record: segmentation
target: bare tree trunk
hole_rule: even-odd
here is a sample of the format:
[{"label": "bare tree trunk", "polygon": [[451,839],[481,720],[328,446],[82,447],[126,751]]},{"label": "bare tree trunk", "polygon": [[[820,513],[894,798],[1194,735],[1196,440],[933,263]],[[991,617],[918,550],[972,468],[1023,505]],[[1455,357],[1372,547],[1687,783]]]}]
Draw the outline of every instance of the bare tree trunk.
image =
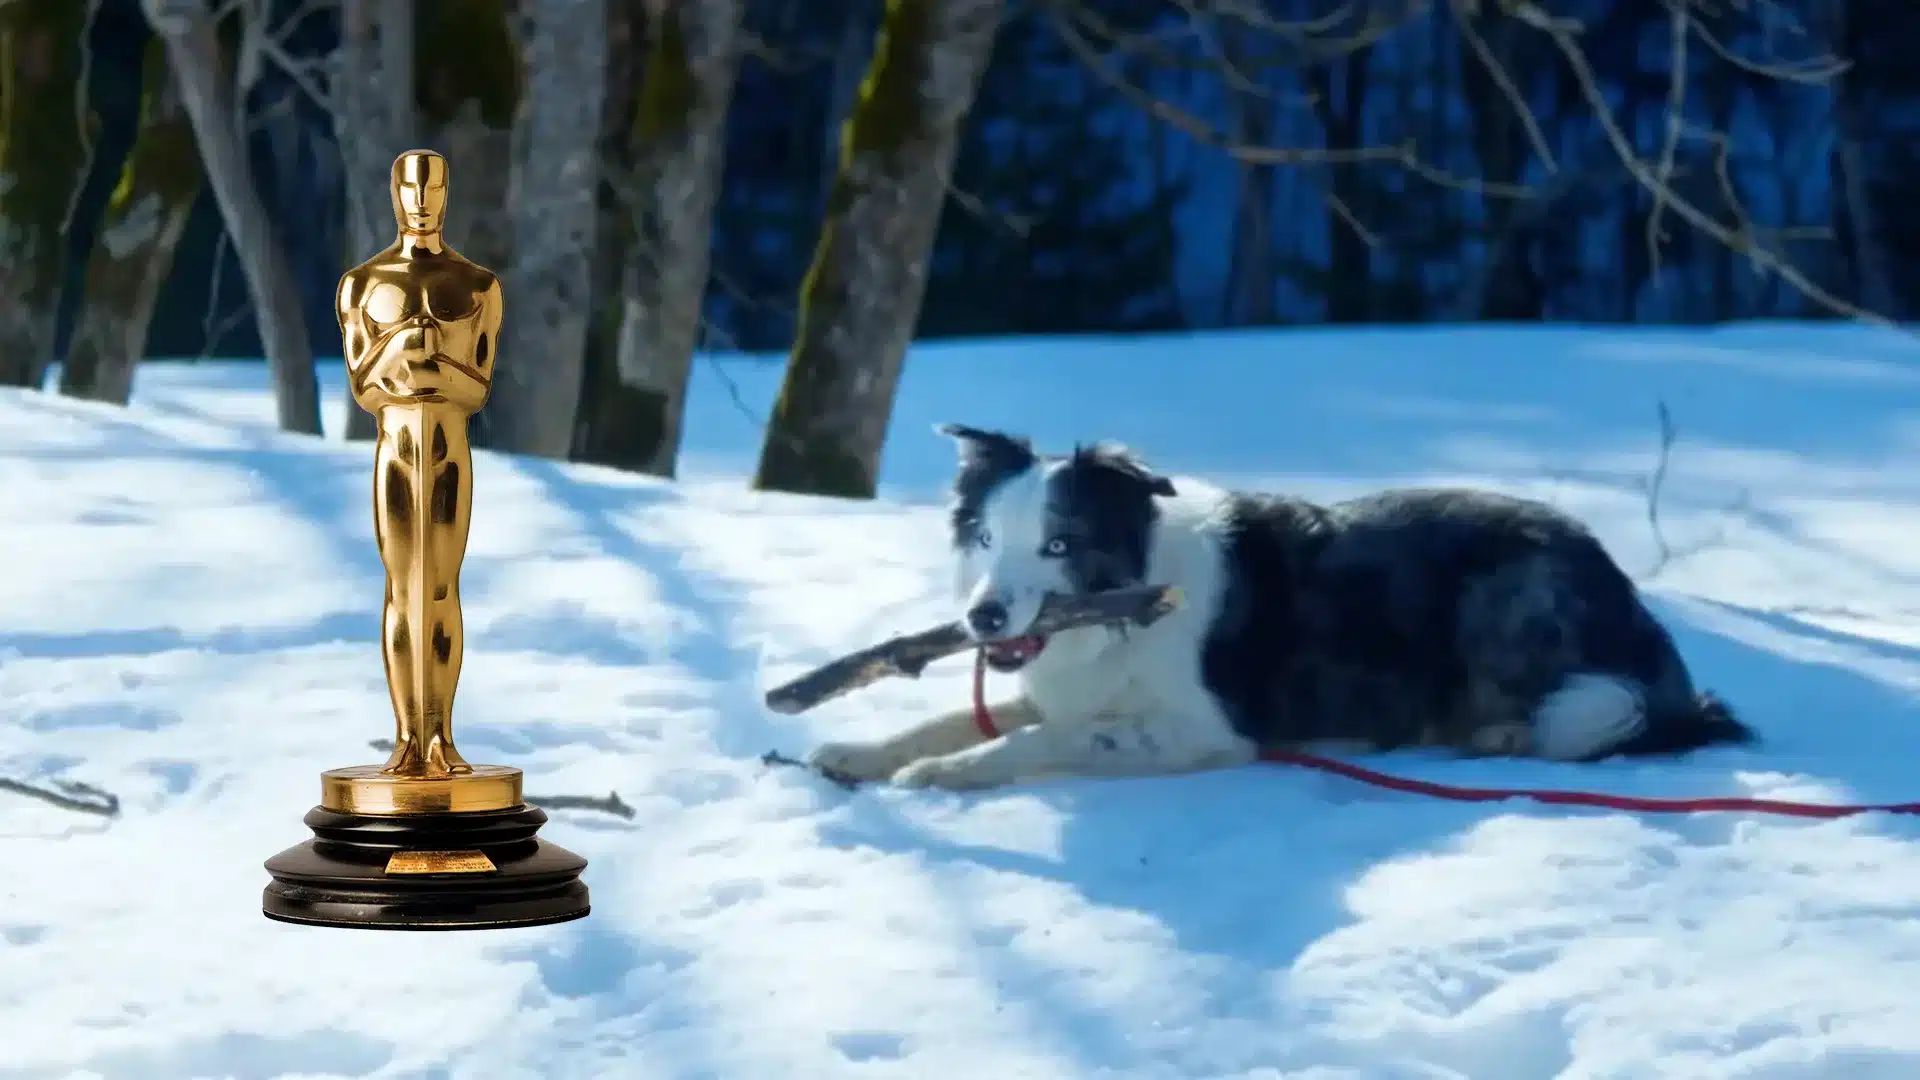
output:
[{"label": "bare tree trunk", "polygon": [[155,41],[143,57],[140,125],[88,260],[85,296],[58,384],[63,394],[124,405],[129,401],[135,367],[142,358],[159,293],[173,266],[176,250],[204,181],[194,134],[167,63],[164,46]]},{"label": "bare tree trunk", "polygon": [[512,222],[498,208],[507,206],[512,152],[512,134],[508,129],[489,126],[480,114],[477,104],[469,101],[451,121],[430,135],[426,142],[447,159],[450,175],[458,186],[459,203],[447,220],[445,234],[448,244],[469,260],[500,273],[510,264],[512,253]]},{"label": "bare tree trunk", "polygon": [[1835,191],[1836,201],[1844,203],[1850,227],[1847,234],[1852,246],[1857,280],[1856,302],[1862,307],[1890,318],[1899,316],[1882,239],[1876,228],[1877,215],[1866,183],[1865,168],[1859,141],[1850,134],[1858,125],[1848,120],[1840,122],[1834,142],[1835,170],[1842,182]]},{"label": "bare tree trunk", "polygon": [[[426,145],[445,156],[457,195],[445,228],[447,242],[465,257],[505,278],[511,265],[513,216],[506,211],[513,153],[513,127],[525,80],[521,47],[514,24],[515,0],[413,0],[416,9],[414,66],[415,98]],[[491,445],[491,409],[484,409],[473,416],[469,435],[476,446]],[[507,320],[512,321],[514,308],[510,298]]]},{"label": "bare tree trunk", "polygon": [[509,302],[502,333],[501,360],[487,414],[486,437],[493,448],[563,459],[570,453],[588,335],[599,169],[596,152],[607,62],[605,0],[523,0],[519,8],[526,85],[514,126],[514,149],[507,207],[513,218],[513,263],[502,276]]},{"label": "bare tree trunk", "polygon": [[[1327,178],[1330,198],[1339,210],[1329,214],[1329,230],[1325,319],[1330,322],[1349,323],[1365,322],[1372,318],[1376,307],[1372,248],[1347,216],[1352,214],[1364,221],[1371,207],[1364,205],[1365,189],[1357,166],[1332,167]],[[1313,95],[1313,110],[1323,126],[1326,147],[1339,151],[1352,151],[1364,145],[1372,49],[1369,45],[1307,70],[1305,79]],[[1334,78],[1342,80],[1336,97]]]},{"label": "bare tree trunk", "polygon": [[597,388],[580,454],[583,458],[665,477],[674,476],[692,358],[698,343],[711,244],[711,221],[721,176],[725,120],[736,74],[742,5],[740,0],[684,0],[663,6],[649,22],[649,49],[640,95],[629,189],[623,194],[634,218],[634,239],[622,275],[622,311],[616,354],[617,381]]},{"label": "bare tree trunk", "polygon": [[[1511,20],[1490,12],[1486,15],[1459,13],[1461,84],[1472,148],[1481,178],[1489,184],[1512,188],[1523,183],[1533,154],[1521,116],[1501,90],[1498,77],[1504,74],[1514,86],[1531,86],[1536,64],[1515,40],[1522,29]],[[1529,321],[1540,319],[1547,299],[1537,278],[1528,267],[1528,239],[1538,221],[1536,209],[1560,202],[1572,188],[1573,178],[1563,171],[1550,180],[1553,196],[1529,201],[1486,192],[1480,195],[1485,247],[1461,294],[1469,302],[1454,314],[1461,320]],[[1486,49],[1484,55],[1468,47],[1468,34],[1477,34]]]},{"label": "bare tree trunk", "polygon": [[[341,35],[331,89],[336,141],[341,153],[347,191],[347,241],[351,247],[343,264],[352,265],[393,243],[396,229],[390,196],[391,170],[395,157],[416,146],[420,128],[414,96],[414,0],[341,0]],[[349,397],[344,403],[348,439],[371,439],[375,435],[373,415],[358,407]],[[462,192],[461,202],[468,206],[482,205]]]},{"label": "bare tree trunk", "polygon": [[[1756,310],[1758,296],[1742,297],[1738,273],[1742,260],[1723,244],[1702,245],[1701,257],[1707,264],[1703,294],[1699,302],[1701,321],[1711,323],[1772,314],[1764,310]],[[1732,132],[1743,94],[1734,74],[1728,67],[1714,65],[1700,76],[1702,97],[1716,132]],[[1715,209],[1722,220],[1736,220],[1741,208],[1733,202],[1730,194],[1722,192],[1718,199],[1723,205]],[[1778,247],[1780,255],[1790,257],[1792,253],[1778,238],[1759,234],[1752,239],[1757,246]],[[1776,145],[1788,142],[1792,135],[1776,128]],[[1781,208],[1783,215],[1792,213],[1791,203],[1783,198]],[[1766,275],[1777,289],[1780,283],[1776,275]],[[1788,224],[1791,219],[1783,216],[1781,224]]]},{"label": "bare tree trunk", "polygon": [[0,62],[9,69],[0,74],[0,385],[40,386],[53,355],[69,206],[84,177],[85,147],[79,114],[82,61],[89,6],[81,0],[9,0],[0,3]]},{"label": "bare tree trunk", "polygon": [[[1843,208],[1849,228],[1841,235],[1851,243],[1855,286],[1854,301],[1863,308],[1891,319],[1900,316],[1887,252],[1877,222],[1878,215],[1872,199],[1862,149],[1863,120],[1854,87],[1856,80],[1851,68],[1834,76],[1830,98],[1835,130],[1830,171],[1836,181],[1831,202]],[[1858,25],[1848,18],[1849,4],[1842,0],[1828,0],[1824,13],[1827,17],[1826,37],[1832,52],[1851,61],[1857,56],[1861,43]]]},{"label": "bare tree trunk", "polygon": [[622,275],[635,247],[635,220],[630,208],[635,130],[645,56],[647,9],[655,0],[608,0],[608,63],[606,67],[604,104],[596,146],[602,178],[596,189],[596,238],[590,288],[590,318],[584,352],[581,395],[576,411],[572,451],[574,459],[614,465],[603,443],[622,428],[621,386],[617,357],[623,311]]},{"label": "bare tree trunk", "polygon": [[[1672,318],[1686,306],[1684,267],[1673,285],[1665,286],[1661,276],[1675,269],[1664,254],[1674,246],[1663,233],[1657,249],[1650,241],[1648,231],[1654,210],[1645,192],[1625,188],[1617,201],[1621,250],[1614,280],[1622,299],[1617,314],[1622,322],[1636,322],[1643,295],[1666,309],[1659,317]],[[1660,83],[1637,71],[1621,82],[1617,115],[1628,130],[1639,130],[1641,118],[1651,104],[1657,108],[1654,118],[1657,132],[1671,119],[1680,119],[1671,109],[1666,90],[1652,97],[1647,90]],[[1526,294],[1518,286],[1528,280],[1520,266],[1508,267],[1494,279],[1501,296],[1511,301]],[[1686,54],[1682,49],[1671,60],[1684,79],[1688,70]],[[1509,217],[1520,214],[1523,209],[1509,205],[1503,210]],[[1511,116],[1504,123],[1510,134],[1518,127]],[[1514,28],[1510,21],[1505,28],[1510,34]],[[1578,220],[1577,210],[1568,219]]]},{"label": "bare tree trunk", "polygon": [[[1236,162],[1237,184],[1233,234],[1222,322],[1228,325],[1267,325],[1275,321],[1277,276],[1274,263],[1271,220],[1275,169],[1270,165]],[[1230,88],[1235,140],[1242,145],[1260,147],[1273,145],[1275,98],[1247,89]],[[1219,34],[1223,61],[1244,79],[1256,83],[1259,90],[1269,90],[1272,84],[1249,47],[1250,30],[1241,24],[1220,19]]]},{"label": "bare tree trunk", "polygon": [[413,60],[418,111],[426,144],[445,156],[458,189],[456,211],[446,220],[446,241],[465,257],[498,273],[509,266],[512,246],[512,220],[505,211],[512,157],[512,128],[524,79],[519,45],[510,24],[512,0],[414,0],[417,14]]},{"label": "bare tree trunk", "polygon": [[802,288],[798,335],[766,436],[754,484],[759,489],[870,499],[876,493],[879,464],[900,371],[924,295],[927,264],[950,177],[960,131],[987,63],[1002,11],[1002,0],[889,0],[867,81],[842,138],[842,156],[811,267]]},{"label": "bare tree trunk", "polygon": [[193,129],[207,177],[246,280],[250,303],[274,383],[279,425],[283,430],[318,435],[321,431],[313,357],[290,264],[258,193],[241,133],[233,86],[221,61],[221,48],[208,7],[198,0],[141,0],[146,19],[164,44],[171,69]]}]

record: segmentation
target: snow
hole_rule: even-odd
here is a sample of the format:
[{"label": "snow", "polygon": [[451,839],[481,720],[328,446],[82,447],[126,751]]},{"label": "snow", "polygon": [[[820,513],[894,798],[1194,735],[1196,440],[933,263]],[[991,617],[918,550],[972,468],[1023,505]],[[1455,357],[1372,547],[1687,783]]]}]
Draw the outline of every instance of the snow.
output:
[{"label": "snow", "polygon": [[[545,834],[590,858],[591,918],[538,930],[424,936],[293,928],[260,916],[261,860],[300,839],[322,768],[371,762],[391,723],[375,640],[380,572],[371,538],[367,447],[276,434],[260,365],[149,365],[128,411],[22,392],[0,397],[0,776],[93,783],[121,795],[125,813],[109,823],[0,793],[0,1077],[682,1080],[933,1077],[1363,1080],[1871,1080],[1920,1074],[1920,825],[1881,814],[1822,823],[1744,815],[1659,816],[1429,801],[1270,765],[1184,778],[1065,782],[969,796],[877,789],[851,794],[757,761],[761,752],[885,730],[963,699],[964,663],[787,719],[759,707],[764,688],[836,653],[945,616],[938,488],[952,461],[933,420],[1011,425],[1057,447],[1077,437],[1119,436],[1165,467],[1325,496],[1401,482],[1469,482],[1546,496],[1591,521],[1671,620],[1702,682],[1729,697],[1768,741],[1670,762],[1565,766],[1383,755],[1369,764],[1446,782],[1879,802],[1920,799],[1920,469],[1920,347],[1869,331],[1769,324],[1716,331],[1368,330],[925,346],[914,353],[895,418],[882,502],[855,504],[747,493],[744,481],[778,367],[738,357],[702,362],[693,398],[687,479],[670,486],[603,470],[481,455],[464,591],[469,645],[455,731],[469,758],[525,768],[530,794],[621,794],[636,818],[557,810]],[[1660,501],[1665,563],[1645,516],[1660,400],[1680,431]]]}]

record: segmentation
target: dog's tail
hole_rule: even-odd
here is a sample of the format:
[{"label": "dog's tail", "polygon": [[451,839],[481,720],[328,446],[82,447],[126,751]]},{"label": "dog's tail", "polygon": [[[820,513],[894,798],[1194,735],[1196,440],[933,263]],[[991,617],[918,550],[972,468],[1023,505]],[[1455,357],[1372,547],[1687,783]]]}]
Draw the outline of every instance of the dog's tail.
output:
[{"label": "dog's tail", "polygon": [[1641,731],[1612,752],[1620,755],[1635,756],[1677,754],[1719,745],[1750,745],[1759,742],[1757,733],[1740,720],[1723,700],[1711,693],[1702,692],[1696,695],[1689,706],[1651,715]]}]

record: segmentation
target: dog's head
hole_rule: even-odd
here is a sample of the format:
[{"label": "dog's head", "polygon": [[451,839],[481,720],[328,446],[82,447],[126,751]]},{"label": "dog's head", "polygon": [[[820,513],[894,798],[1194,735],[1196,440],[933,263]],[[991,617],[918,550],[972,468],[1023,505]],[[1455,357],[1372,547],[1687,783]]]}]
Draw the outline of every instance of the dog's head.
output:
[{"label": "dog's head", "polygon": [[[1081,594],[1144,583],[1158,511],[1156,499],[1174,495],[1174,485],[1124,448],[1109,442],[1080,447],[1064,456],[1038,454],[1026,438],[947,423],[935,430],[957,442],[960,463],[952,490],[951,530],[964,623],[976,639],[990,643],[987,660],[997,671],[1015,671],[1032,660],[1048,642],[1029,632],[1048,593]],[[1103,634],[1096,628],[1069,633]]]}]

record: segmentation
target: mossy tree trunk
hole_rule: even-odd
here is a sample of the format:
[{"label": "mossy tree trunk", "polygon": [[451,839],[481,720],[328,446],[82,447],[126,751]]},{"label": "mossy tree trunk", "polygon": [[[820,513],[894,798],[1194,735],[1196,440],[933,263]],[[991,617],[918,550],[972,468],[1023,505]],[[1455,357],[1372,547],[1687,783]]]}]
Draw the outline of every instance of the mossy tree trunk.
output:
[{"label": "mossy tree trunk", "polygon": [[449,123],[432,129],[424,142],[447,158],[451,183],[449,211],[445,228],[446,241],[462,256],[499,274],[512,262],[512,220],[507,212],[511,154],[511,133],[508,128],[491,126],[482,117],[478,104],[469,100]]},{"label": "mossy tree trunk", "polygon": [[608,62],[605,74],[605,95],[597,152],[603,177],[596,194],[596,241],[590,288],[590,316],[583,360],[581,392],[576,411],[572,452],[575,459],[618,464],[605,450],[604,438],[617,428],[621,414],[616,356],[621,324],[621,278],[635,241],[632,215],[627,211],[625,194],[631,186],[633,137],[644,60],[643,47],[649,0],[609,0],[607,12]]},{"label": "mossy tree trunk", "polygon": [[511,219],[504,209],[511,162],[511,130],[523,83],[520,52],[510,25],[514,6],[507,0],[416,0],[415,97],[427,144],[447,158],[453,190],[446,230],[448,243],[465,257],[497,272],[504,271],[511,257]]},{"label": "mossy tree trunk", "polygon": [[598,149],[607,62],[607,0],[520,0],[519,21],[526,82],[515,123],[507,209],[513,220],[513,260],[502,275],[506,305],[500,354],[484,437],[496,449],[562,459],[569,457],[582,382],[597,223]]},{"label": "mossy tree trunk", "polygon": [[[515,6],[512,0],[414,0],[416,16],[414,70],[415,96],[427,146],[441,153],[448,161],[452,190],[445,237],[453,248],[467,258],[504,276],[512,257],[512,219],[505,210],[512,157],[512,126],[524,80],[519,46],[511,25]],[[477,445],[489,445],[490,409],[482,409],[474,418],[471,435]]]},{"label": "mossy tree trunk", "polygon": [[801,289],[798,335],[765,439],[754,483],[755,488],[866,499],[876,494],[879,463],[901,368],[924,295],[928,260],[947,189],[960,132],[991,52],[1002,9],[1001,0],[889,0],[869,73],[843,133],[841,157],[811,267]]},{"label": "mossy tree trunk", "polygon": [[163,44],[151,42],[142,61],[142,96],[138,131],[100,225],[100,232],[88,259],[85,294],[58,385],[63,394],[124,405],[129,399],[135,367],[142,357],[159,293],[173,266],[176,250],[204,181],[194,134],[168,67]]},{"label": "mossy tree trunk", "polygon": [[[420,131],[415,99],[415,12],[412,0],[340,0],[341,35],[331,85],[334,124],[345,175],[347,216],[345,265],[356,265],[393,241],[396,229],[390,194],[391,167],[396,157],[415,146]],[[344,402],[347,438],[372,439],[375,419],[348,397]]]},{"label": "mossy tree trunk", "polygon": [[0,385],[39,386],[52,359],[61,279],[65,263],[67,214],[75,193],[85,177],[86,135],[81,129],[78,110],[88,5],[78,0],[8,0],[0,3]]},{"label": "mossy tree trunk", "polygon": [[321,431],[314,360],[290,263],[255,184],[244,140],[236,122],[235,90],[222,59],[220,40],[209,8],[199,0],[140,0],[147,21],[164,44],[168,63],[192,127],[205,172],[247,284],[250,304],[274,384],[279,425],[283,430],[318,435]]},{"label": "mossy tree trunk", "polygon": [[630,218],[632,234],[620,276],[619,321],[614,365],[601,365],[584,406],[580,458],[665,477],[674,476],[692,359],[699,340],[711,245],[711,221],[721,179],[726,116],[737,72],[742,0],[686,0],[664,6],[648,25],[647,60],[634,124],[630,169],[618,195]]}]

